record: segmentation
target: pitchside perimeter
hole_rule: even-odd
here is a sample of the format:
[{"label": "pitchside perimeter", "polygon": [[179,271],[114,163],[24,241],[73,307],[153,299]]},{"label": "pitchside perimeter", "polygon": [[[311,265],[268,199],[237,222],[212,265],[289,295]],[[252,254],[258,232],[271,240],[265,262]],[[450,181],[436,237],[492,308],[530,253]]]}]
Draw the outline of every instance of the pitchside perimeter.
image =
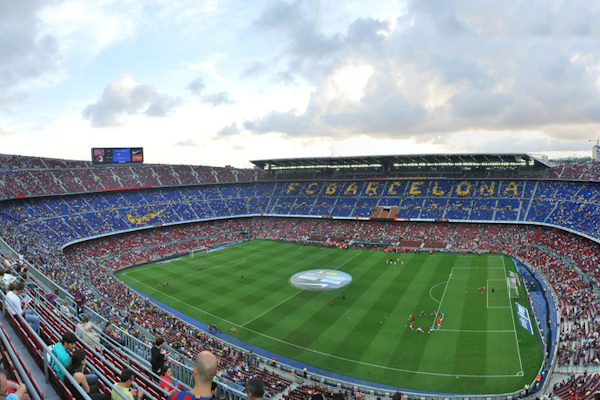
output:
[{"label": "pitchside perimeter", "polygon": [[[251,344],[300,362],[340,374],[399,387],[431,391],[474,393],[494,393],[518,390],[533,379],[541,362],[541,352],[537,338],[515,324],[514,310],[508,290],[506,277],[510,268],[499,255],[401,254],[404,263],[387,264],[383,252],[356,250],[341,250],[266,241],[252,241],[215,252],[184,258],[170,262],[135,268],[118,274],[124,281],[159,301],[205,323],[217,325],[219,329]],[[346,273],[353,278],[347,286],[332,290],[307,290],[291,285],[290,278],[296,274],[321,268]],[[410,330],[408,314],[416,314],[414,329]],[[443,320],[439,330],[434,321],[443,314]],[[167,281],[169,286],[157,288],[157,282]],[[422,333],[415,329],[422,326]]]}]

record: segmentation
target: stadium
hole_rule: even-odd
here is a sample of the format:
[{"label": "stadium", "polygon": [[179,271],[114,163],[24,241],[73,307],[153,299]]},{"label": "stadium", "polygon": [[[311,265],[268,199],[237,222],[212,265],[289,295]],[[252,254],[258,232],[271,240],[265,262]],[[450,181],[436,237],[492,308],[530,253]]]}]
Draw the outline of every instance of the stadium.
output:
[{"label": "stadium", "polygon": [[[1,331],[3,360],[17,381],[27,384],[30,399],[49,397],[52,390],[61,398],[88,398],[48,369],[49,347],[80,325],[79,307],[98,329],[96,341],[80,340],[76,345],[86,353],[89,369],[99,377],[99,389],[107,394],[125,366],[131,367],[147,399],[165,399],[170,391],[160,387],[150,364],[153,340],[162,338],[174,376],[184,388],[193,385],[193,358],[207,348],[218,356],[218,396],[234,400],[245,398],[244,383],[255,374],[265,381],[267,398],[301,400],[322,393],[327,399],[340,392],[348,398],[389,398],[398,391],[408,398],[488,398],[509,399],[548,394],[561,398],[591,398],[600,386],[597,313],[600,254],[600,161],[553,163],[525,154],[439,154],[270,159],[253,161],[254,169],[143,163],[142,149],[94,149],[92,162],[0,154],[0,226],[2,262],[7,274],[25,277],[31,310],[41,321],[38,332],[24,316],[5,312]],[[45,372],[51,388],[35,376]],[[139,155],[138,159],[116,157],[123,153]]]}]

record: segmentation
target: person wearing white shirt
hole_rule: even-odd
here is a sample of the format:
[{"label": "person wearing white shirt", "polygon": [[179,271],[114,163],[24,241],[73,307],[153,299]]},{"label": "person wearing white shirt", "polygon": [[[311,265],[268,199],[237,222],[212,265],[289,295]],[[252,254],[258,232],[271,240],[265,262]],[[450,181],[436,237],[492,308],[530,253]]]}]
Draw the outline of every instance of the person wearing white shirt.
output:
[{"label": "person wearing white shirt", "polygon": [[16,277],[9,274],[10,273],[4,272],[3,271],[3,276],[2,278],[5,291],[6,290],[8,290],[9,286],[12,282],[16,281]]},{"label": "person wearing white shirt", "polygon": [[18,314],[22,315],[29,324],[30,324],[31,328],[39,334],[40,318],[28,309],[29,302],[27,302],[22,305],[23,302],[19,296],[23,291],[26,284],[22,281],[18,281],[15,285],[14,291],[9,292],[6,296],[6,305],[9,312],[13,316]]}]

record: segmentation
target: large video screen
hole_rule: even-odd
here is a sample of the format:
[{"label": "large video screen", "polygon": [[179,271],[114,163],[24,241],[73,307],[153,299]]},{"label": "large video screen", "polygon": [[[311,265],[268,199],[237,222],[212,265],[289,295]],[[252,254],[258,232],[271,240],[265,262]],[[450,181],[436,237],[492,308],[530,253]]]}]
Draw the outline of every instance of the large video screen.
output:
[{"label": "large video screen", "polygon": [[143,156],[143,148],[139,147],[134,148],[92,148],[92,164],[103,164],[126,163],[141,163],[144,161]]}]

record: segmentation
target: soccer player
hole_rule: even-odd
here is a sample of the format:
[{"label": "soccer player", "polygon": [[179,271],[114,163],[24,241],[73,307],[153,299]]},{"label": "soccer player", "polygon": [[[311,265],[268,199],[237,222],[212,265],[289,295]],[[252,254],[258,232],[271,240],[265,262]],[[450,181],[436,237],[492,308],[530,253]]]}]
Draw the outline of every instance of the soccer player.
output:
[{"label": "soccer player", "polygon": [[200,264],[198,267],[199,271],[203,270],[202,269],[202,267]]},{"label": "soccer player", "polygon": [[491,290],[493,296],[495,292],[495,289],[493,288]]},{"label": "soccer player", "polygon": [[414,330],[414,322],[411,322],[409,325],[410,329],[413,330]]},{"label": "soccer player", "polygon": [[431,313],[431,315],[436,315],[436,311],[434,308]]},{"label": "soccer player", "polygon": [[386,256],[386,264],[389,264],[389,258],[390,257]]},{"label": "soccer player", "polygon": [[420,313],[420,316],[424,316],[425,315],[425,311],[423,309]]},{"label": "soccer player", "polygon": [[443,320],[443,316],[439,316],[436,321],[437,321],[438,329],[440,329],[442,320]]},{"label": "soccer player", "polygon": [[416,330],[418,332],[424,333],[424,331],[420,325]]},{"label": "soccer player", "polygon": [[433,330],[434,332],[434,326],[433,325],[429,327],[428,334],[430,334]]},{"label": "soccer player", "polygon": [[414,315],[415,314],[410,314],[409,317],[410,320],[413,321],[415,320]]},{"label": "soccer player", "polygon": [[403,258],[400,260],[402,266],[404,263],[404,262]]},{"label": "soccer player", "polygon": [[160,283],[157,283],[157,289],[160,289]]}]

